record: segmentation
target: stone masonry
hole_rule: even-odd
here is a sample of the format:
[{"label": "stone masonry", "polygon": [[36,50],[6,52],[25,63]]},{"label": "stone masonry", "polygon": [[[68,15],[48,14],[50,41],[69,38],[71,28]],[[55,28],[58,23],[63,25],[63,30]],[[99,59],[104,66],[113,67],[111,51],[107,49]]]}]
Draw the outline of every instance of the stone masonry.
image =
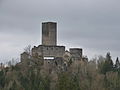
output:
[{"label": "stone masonry", "polygon": [[47,23],[42,23],[42,45],[49,45],[56,46],[57,44],[57,23],[53,22],[45,22]]}]

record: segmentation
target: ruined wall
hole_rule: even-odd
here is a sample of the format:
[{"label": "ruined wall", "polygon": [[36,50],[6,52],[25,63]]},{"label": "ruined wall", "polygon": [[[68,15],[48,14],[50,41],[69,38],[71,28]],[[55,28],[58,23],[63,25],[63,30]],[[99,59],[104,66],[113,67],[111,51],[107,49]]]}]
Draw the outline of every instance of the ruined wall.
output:
[{"label": "ruined wall", "polygon": [[51,22],[44,22],[46,23],[42,23],[42,45],[55,45],[53,46],[57,45],[57,23]]},{"label": "ruined wall", "polygon": [[30,55],[25,52],[24,51],[21,55],[21,62],[23,62],[31,57],[30,56]]},{"label": "ruined wall", "polygon": [[49,46],[39,45],[38,47],[34,47],[32,50],[32,54],[33,56],[36,55],[37,52],[38,56],[49,57],[63,57],[63,56],[65,52],[65,47],[63,46]]},{"label": "ruined wall", "polygon": [[82,49],[80,48],[70,48],[70,50],[69,50],[72,57],[72,59],[76,60],[80,60],[82,57]]}]

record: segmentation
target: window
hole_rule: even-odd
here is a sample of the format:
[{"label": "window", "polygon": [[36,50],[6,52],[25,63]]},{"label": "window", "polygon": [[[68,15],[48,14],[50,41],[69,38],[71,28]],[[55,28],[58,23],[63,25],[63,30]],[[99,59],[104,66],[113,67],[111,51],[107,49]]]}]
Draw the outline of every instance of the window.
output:
[{"label": "window", "polygon": [[51,50],[53,50],[53,47],[51,47]]},{"label": "window", "polygon": [[53,57],[44,57],[44,59],[49,60],[53,60],[55,58]]}]

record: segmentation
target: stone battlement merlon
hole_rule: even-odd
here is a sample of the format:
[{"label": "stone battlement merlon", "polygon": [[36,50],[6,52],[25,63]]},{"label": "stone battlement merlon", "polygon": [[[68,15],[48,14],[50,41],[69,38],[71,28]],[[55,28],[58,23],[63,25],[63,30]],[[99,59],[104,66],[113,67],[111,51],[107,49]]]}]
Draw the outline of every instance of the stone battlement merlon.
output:
[{"label": "stone battlement merlon", "polygon": [[42,24],[47,24],[45,23],[50,24],[57,24],[57,22],[42,22]]}]

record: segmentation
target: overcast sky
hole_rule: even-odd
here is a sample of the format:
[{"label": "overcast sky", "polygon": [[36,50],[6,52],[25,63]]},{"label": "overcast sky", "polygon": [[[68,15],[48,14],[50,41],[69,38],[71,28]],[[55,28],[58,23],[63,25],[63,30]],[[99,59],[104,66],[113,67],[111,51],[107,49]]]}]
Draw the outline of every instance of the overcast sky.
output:
[{"label": "overcast sky", "polygon": [[22,53],[24,48],[30,44],[32,46],[37,46],[41,44],[41,23],[45,21],[54,21],[58,23],[58,45],[65,45],[67,48],[72,47],[78,47],[83,48],[84,52],[84,55],[86,55],[90,58],[94,57],[96,55],[104,55],[108,52],[110,52],[113,57],[114,60],[118,55],[120,58],[120,0],[0,0],[0,61],[6,61],[11,59],[12,58],[19,58],[20,53]]}]

